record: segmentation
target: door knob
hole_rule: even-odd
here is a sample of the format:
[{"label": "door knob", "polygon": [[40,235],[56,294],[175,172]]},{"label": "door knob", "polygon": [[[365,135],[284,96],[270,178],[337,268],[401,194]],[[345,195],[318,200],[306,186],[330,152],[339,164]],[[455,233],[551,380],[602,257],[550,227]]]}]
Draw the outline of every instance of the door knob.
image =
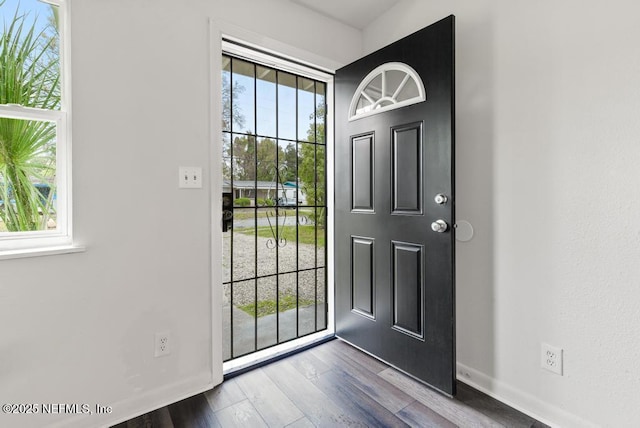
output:
[{"label": "door knob", "polygon": [[444,220],[440,219],[438,220],[437,220],[431,224],[431,229],[435,232],[442,233],[448,230],[448,226],[446,222]]},{"label": "door knob", "polygon": [[437,194],[434,198],[434,200],[437,204],[442,205],[447,203],[448,199],[449,198],[445,195],[443,194]]}]

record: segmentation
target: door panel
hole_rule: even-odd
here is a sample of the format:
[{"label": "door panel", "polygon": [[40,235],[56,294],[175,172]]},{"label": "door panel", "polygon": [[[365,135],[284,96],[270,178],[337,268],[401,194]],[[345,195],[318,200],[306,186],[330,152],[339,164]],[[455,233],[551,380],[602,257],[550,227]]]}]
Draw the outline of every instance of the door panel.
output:
[{"label": "door panel", "polygon": [[[336,73],[335,226],[336,331],[338,336],[413,376],[448,394],[455,394],[454,238],[451,227],[454,223],[454,17],[450,16],[341,69]],[[410,104],[419,90],[415,78],[405,77],[414,72],[424,83],[426,101]],[[430,225],[437,220],[445,221],[447,229],[440,233],[433,231]],[[447,202],[439,204],[433,198],[438,194],[447,195]],[[396,69],[381,72],[383,63]],[[394,109],[388,106],[394,101],[401,107]]]},{"label": "door panel", "polygon": [[352,210],[369,211],[373,211],[374,207],[373,199],[374,191],[373,170],[374,172],[374,155],[373,151],[374,143],[374,134],[369,134],[352,138],[352,180]]},{"label": "door panel", "polygon": [[422,214],[422,191],[423,187],[422,168],[422,122],[405,126],[393,127],[391,133],[392,166],[393,164],[392,177],[393,204],[392,211],[396,214]]},{"label": "door panel", "polygon": [[392,241],[393,253],[392,283],[393,299],[393,328],[419,339],[423,339],[423,327],[424,311],[423,296],[424,292],[423,263],[424,253],[422,245]]},{"label": "door panel", "polygon": [[374,280],[375,275],[374,266],[374,242],[371,238],[352,237],[352,256],[351,260],[352,274],[351,280],[352,296],[352,310],[370,318],[375,318],[374,309],[374,299],[375,295]]}]

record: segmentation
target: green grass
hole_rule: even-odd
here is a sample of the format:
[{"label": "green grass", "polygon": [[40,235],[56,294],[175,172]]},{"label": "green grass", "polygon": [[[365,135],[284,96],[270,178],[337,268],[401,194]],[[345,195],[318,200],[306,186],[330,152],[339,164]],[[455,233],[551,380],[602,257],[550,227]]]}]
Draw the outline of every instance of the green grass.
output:
[{"label": "green grass", "polygon": [[[315,230],[315,225],[306,226],[298,225],[298,242],[302,244],[307,244],[314,245],[316,241]],[[280,237],[286,239],[288,243],[296,243],[296,226],[279,226],[278,231]],[[273,233],[275,233],[275,224],[273,230],[269,226],[259,227],[257,229],[257,233],[259,237],[268,238],[273,238]],[[317,242],[318,247],[325,247],[325,236],[324,229],[318,227]],[[248,235],[254,235],[254,228],[236,228],[234,231]]]},{"label": "green grass", "polygon": [[[264,300],[258,301],[257,317],[260,317],[277,313],[277,309],[281,312],[283,312],[287,310],[296,308],[297,303],[301,307],[314,304],[314,300],[301,299],[296,303],[296,296],[290,294],[288,295],[284,295],[280,297],[280,303],[278,308],[275,300]],[[253,317],[255,312],[255,303],[239,306],[237,307]]]},{"label": "green grass", "polygon": [[[251,219],[255,218],[255,214],[254,210],[241,210],[243,211],[234,210],[234,219],[240,220]],[[266,211],[258,211],[258,218],[265,218],[266,216]]]}]

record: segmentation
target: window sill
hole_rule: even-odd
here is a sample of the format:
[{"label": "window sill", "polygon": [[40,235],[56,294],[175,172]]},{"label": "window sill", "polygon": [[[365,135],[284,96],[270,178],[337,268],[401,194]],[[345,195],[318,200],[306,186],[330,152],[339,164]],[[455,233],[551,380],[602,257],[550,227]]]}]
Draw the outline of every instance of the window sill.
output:
[{"label": "window sill", "polygon": [[72,245],[66,245],[62,246],[56,246],[36,248],[22,249],[0,251],[0,260],[46,256],[65,254],[84,252],[86,248],[82,246]]}]

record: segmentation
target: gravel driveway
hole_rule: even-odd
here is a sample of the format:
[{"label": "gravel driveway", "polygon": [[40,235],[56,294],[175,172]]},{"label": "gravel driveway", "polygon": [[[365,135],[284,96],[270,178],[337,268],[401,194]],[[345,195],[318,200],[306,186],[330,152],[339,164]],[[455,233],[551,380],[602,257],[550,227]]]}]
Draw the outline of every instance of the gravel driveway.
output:
[{"label": "gravel driveway", "polygon": [[[279,295],[288,294],[295,295],[296,289],[296,269],[311,269],[316,267],[316,251],[314,245],[306,244],[297,244],[297,258],[295,242],[289,242],[279,248],[268,248],[268,238],[256,237],[235,231],[233,238],[234,279],[233,302],[235,306],[253,303],[255,298],[255,289],[256,265],[255,260],[257,243],[257,276],[271,275],[278,273],[276,260],[280,267],[279,272],[295,272],[279,275]],[[299,273],[299,298],[312,301],[316,299],[316,288],[315,283],[316,269]],[[258,279],[258,300],[276,300],[276,276]],[[231,232],[224,232],[223,237],[223,282],[228,282],[230,278],[230,256]],[[324,269],[318,269],[318,291],[317,298],[318,302],[324,302]],[[324,267],[324,247],[318,247],[317,252],[317,267]],[[226,306],[230,301],[230,287],[227,283],[224,287],[224,302]]]}]

